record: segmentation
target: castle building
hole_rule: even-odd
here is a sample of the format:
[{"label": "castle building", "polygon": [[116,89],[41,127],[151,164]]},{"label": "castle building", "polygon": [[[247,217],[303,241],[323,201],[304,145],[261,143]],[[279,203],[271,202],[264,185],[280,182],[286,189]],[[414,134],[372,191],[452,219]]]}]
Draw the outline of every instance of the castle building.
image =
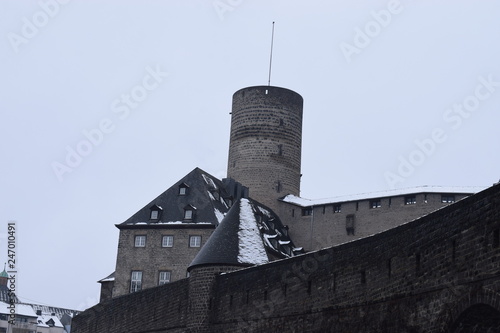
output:
[{"label": "castle building", "polygon": [[478,328],[480,332],[500,331],[500,279],[498,273],[500,258],[500,185],[488,189],[428,186],[315,200],[300,197],[302,122],[302,97],[291,90],[269,86],[257,86],[238,90],[233,97],[227,178],[220,180],[197,167],[117,227],[120,231],[115,272],[101,280],[101,302],[74,318],[73,333],[116,333],[125,331],[133,333],[155,333],[264,332],[275,331],[298,332],[460,332]]},{"label": "castle building", "polygon": [[[259,222],[260,238],[269,261],[292,257],[305,252],[317,250],[372,235],[418,218],[477,192],[480,188],[422,187],[332,198],[324,200],[309,200],[300,197],[303,100],[299,94],[289,89],[271,86],[254,86],[241,89],[233,94],[227,178],[220,180],[197,167],[122,223],[115,226],[120,230],[115,272],[101,280],[101,301],[180,280],[186,278],[198,255],[226,217],[234,203],[243,198],[251,200],[253,207],[259,211]],[[217,237],[221,247],[231,246],[230,242]],[[230,231],[225,238],[230,239]]]},{"label": "castle building", "polygon": [[[196,168],[157,197],[124,222],[115,226],[120,230],[118,250],[115,272],[100,280],[101,286],[101,301],[179,280],[187,277],[188,267],[193,261],[200,250],[204,248],[207,241],[225,217],[234,203],[248,195],[248,189],[240,184],[230,179],[220,180],[200,169]],[[296,247],[288,236],[288,228],[283,225],[276,214],[264,205],[254,205],[260,220],[259,231],[266,235],[265,239],[266,258],[274,260],[293,256],[304,252],[301,248]],[[224,246],[235,245],[228,241]]]}]

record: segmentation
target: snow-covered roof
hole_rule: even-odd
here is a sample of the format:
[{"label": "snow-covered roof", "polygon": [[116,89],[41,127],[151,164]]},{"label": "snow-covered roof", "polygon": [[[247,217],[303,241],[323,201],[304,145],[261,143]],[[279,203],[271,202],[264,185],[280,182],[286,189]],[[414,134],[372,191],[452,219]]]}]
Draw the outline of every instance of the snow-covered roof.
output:
[{"label": "snow-covered roof", "polygon": [[115,272],[112,273],[106,277],[98,281],[100,283],[104,282],[108,282],[115,281]]},{"label": "snow-covered roof", "polygon": [[[15,303],[15,313],[18,315],[29,317],[37,317],[36,313],[33,309],[31,305],[17,303],[16,305]],[[10,307],[9,309],[10,303],[0,302],[0,313],[5,314],[10,314]]]},{"label": "snow-covered roof", "polygon": [[[37,317],[37,326],[42,327],[63,327],[62,323],[61,322],[58,317],[54,315],[54,316],[46,314],[43,314]],[[52,320],[53,322],[50,321]]]},{"label": "snow-covered roof", "polygon": [[238,261],[241,263],[255,264],[257,265],[267,263],[269,260],[266,252],[255,216],[255,212],[248,199],[240,199],[240,220],[238,234],[239,246]]},{"label": "snow-covered roof", "polygon": [[414,194],[423,193],[439,193],[462,194],[473,194],[485,189],[487,187],[473,186],[464,187],[442,186],[429,186],[425,185],[416,187],[399,189],[395,189],[383,191],[363,193],[350,195],[346,195],[321,199],[308,199],[295,196],[290,194],[281,199],[282,201],[304,207],[344,202],[366,200],[376,198],[390,197]]},{"label": "snow-covered roof", "polygon": [[303,252],[302,248],[296,248],[288,236],[286,229],[276,215],[271,211],[252,199],[241,198],[234,204],[189,266],[189,271],[193,266],[208,265],[217,265],[248,266],[264,264],[270,261],[268,254],[278,257],[289,257]]}]

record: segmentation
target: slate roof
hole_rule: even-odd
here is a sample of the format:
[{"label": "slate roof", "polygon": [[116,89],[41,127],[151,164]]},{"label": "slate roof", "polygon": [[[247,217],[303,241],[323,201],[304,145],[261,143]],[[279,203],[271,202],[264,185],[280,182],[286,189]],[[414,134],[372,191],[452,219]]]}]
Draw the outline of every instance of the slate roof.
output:
[{"label": "slate roof", "polygon": [[[229,210],[232,198],[227,192],[222,182],[213,176],[198,168],[196,168],[158,196],[121,224],[115,226],[120,229],[139,227],[154,227],[158,228],[179,227],[202,227],[205,225],[212,228],[218,225],[223,218],[225,213]],[[194,212],[193,220],[188,220],[184,219],[184,213],[185,209],[189,209],[193,206]],[[156,209],[160,211],[159,219],[155,220],[151,219],[151,209]],[[179,190],[180,186],[186,188],[186,194],[181,196]]]},{"label": "slate roof", "polygon": [[251,199],[241,198],[234,204],[220,224],[194,259],[188,268],[189,272],[194,266],[207,265],[226,265],[246,267],[266,263],[273,257],[284,258],[303,253],[302,248],[296,248],[288,235],[287,228],[283,226],[277,215],[270,209]]}]

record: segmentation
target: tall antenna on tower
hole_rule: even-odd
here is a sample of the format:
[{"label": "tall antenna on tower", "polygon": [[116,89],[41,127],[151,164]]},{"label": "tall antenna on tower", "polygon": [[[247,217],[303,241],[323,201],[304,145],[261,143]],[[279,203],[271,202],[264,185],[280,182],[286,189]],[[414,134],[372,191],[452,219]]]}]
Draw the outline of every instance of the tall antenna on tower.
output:
[{"label": "tall antenna on tower", "polygon": [[269,69],[268,86],[270,86],[271,75],[272,61],[273,46],[274,34],[274,26],[275,22],[273,20],[272,27],[272,34],[271,45],[270,58]]}]

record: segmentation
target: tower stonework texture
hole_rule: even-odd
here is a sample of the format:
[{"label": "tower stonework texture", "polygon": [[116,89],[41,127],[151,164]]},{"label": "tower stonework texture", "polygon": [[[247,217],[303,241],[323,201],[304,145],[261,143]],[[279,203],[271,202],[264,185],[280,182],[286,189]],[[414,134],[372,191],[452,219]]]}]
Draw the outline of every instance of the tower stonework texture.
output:
[{"label": "tower stonework texture", "polygon": [[303,99],[298,93],[288,89],[271,86],[255,86],[241,89],[234,93],[233,97],[228,166],[228,177],[234,179],[249,188],[250,196],[260,202],[272,208],[277,205],[277,199],[289,194],[300,195],[301,147],[302,133]]}]

